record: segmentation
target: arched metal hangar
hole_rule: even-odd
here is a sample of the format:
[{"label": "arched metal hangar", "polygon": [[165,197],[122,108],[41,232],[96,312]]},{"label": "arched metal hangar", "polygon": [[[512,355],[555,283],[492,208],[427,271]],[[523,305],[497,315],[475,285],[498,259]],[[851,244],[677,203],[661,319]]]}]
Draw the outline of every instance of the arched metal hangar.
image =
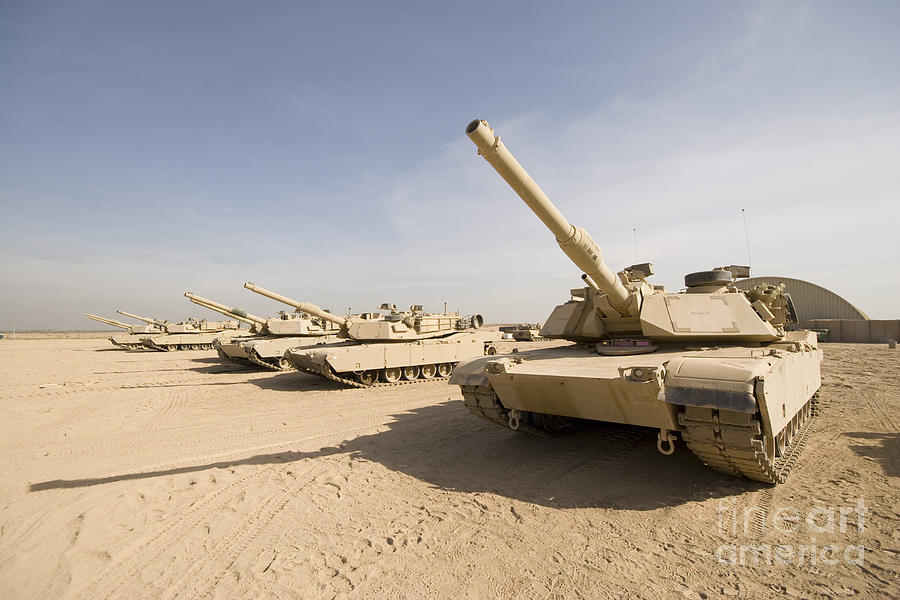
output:
[{"label": "arched metal hangar", "polygon": [[785,284],[787,292],[791,295],[797,314],[798,320],[803,321],[818,319],[837,319],[868,320],[867,316],[862,311],[840,296],[825,288],[803,280],[785,277],[763,276],[738,280],[735,284],[738,288],[746,290],[762,284],[771,284],[776,285],[781,282]]}]

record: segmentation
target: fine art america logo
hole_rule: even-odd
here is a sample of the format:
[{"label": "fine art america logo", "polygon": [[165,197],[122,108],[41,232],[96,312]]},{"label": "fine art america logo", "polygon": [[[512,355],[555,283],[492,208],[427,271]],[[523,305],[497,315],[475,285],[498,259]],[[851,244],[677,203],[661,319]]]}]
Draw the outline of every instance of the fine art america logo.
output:
[{"label": "fine art america logo", "polygon": [[[790,506],[767,508],[756,506],[739,507],[736,500],[720,500],[717,509],[717,523],[719,536],[727,540],[735,540],[755,534],[761,538],[768,531],[775,532],[781,543],[776,544],[760,543],[752,544],[730,543],[720,545],[716,551],[716,559],[722,565],[753,565],[757,564],[831,566],[841,563],[849,565],[864,565],[864,546],[851,543],[864,531],[867,509],[863,498],[859,498],[854,506],[815,506],[805,512]],[[824,537],[832,542],[836,536],[841,543],[826,543],[817,540],[816,536]]]}]

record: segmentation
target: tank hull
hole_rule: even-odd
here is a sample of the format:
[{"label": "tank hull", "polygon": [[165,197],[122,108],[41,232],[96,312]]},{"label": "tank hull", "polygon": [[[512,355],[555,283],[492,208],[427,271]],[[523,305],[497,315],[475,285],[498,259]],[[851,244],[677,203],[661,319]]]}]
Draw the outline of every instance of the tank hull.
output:
[{"label": "tank hull", "polygon": [[560,417],[630,424],[660,429],[662,442],[665,432],[678,432],[694,453],[710,466],[722,471],[772,483],[783,481],[791,464],[779,464],[798,443],[814,412],[811,401],[821,385],[820,370],[821,355],[813,332],[789,332],[786,341],[763,346],[735,345],[699,350],[677,345],[663,345],[654,353],[601,357],[591,345],[575,345],[478,358],[459,364],[449,382],[461,386],[466,405],[476,415],[504,426],[533,433],[551,431]]},{"label": "tank hull", "polygon": [[141,343],[148,349],[160,351],[195,350],[213,349],[216,339],[225,340],[247,334],[247,330],[225,330],[227,331],[166,334],[151,336],[144,336]]},{"label": "tank hull", "polygon": [[336,336],[249,336],[226,338],[217,338],[213,345],[222,360],[253,367],[281,371],[295,369],[284,356],[287,350],[295,348],[310,348],[331,342],[340,341]]},{"label": "tank hull", "polygon": [[347,341],[326,345],[320,348],[299,348],[287,350],[285,357],[295,368],[337,381],[357,386],[390,385],[404,382],[415,382],[447,377],[459,361],[496,352],[492,343],[500,338],[499,333],[478,331],[458,333],[441,338],[425,339],[407,342],[371,343]]},{"label": "tank hull", "polygon": [[285,356],[287,350],[300,348],[304,349],[317,348],[332,343],[344,341],[332,335],[330,336],[280,336],[255,338],[242,343],[242,347],[248,356],[249,360],[259,366],[274,370],[294,370],[293,366]]},{"label": "tank hull", "polygon": [[238,364],[244,366],[253,366],[241,344],[241,342],[253,339],[250,335],[243,337],[217,337],[213,342],[212,346],[216,351],[220,359],[224,362]]},{"label": "tank hull", "polygon": [[248,336],[246,337],[217,337],[214,343],[214,347],[225,359],[233,360],[248,359],[247,354],[242,345],[245,342],[255,339],[256,338]]}]

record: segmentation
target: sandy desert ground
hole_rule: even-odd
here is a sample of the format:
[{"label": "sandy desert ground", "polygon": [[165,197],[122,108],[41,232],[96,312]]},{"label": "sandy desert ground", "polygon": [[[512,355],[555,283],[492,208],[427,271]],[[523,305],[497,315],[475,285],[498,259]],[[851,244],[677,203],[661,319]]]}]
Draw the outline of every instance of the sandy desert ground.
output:
[{"label": "sandy desert ground", "polygon": [[496,427],[468,415],[457,390],[443,382],[369,390],[346,389],[308,375],[261,372],[223,365],[209,352],[147,353],[121,351],[98,338],[0,340],[0,598],[509,598],[765,598],[891,598],[900,596],[900,373],[900,352],[881,345],[826,345],[822,399],[827,405],[803,456],[786,484],[773,488],[720,475],[704,467],[682,445],[667,458],[655,450],[655,431],[602,424],[552,439],[536,439]]}]

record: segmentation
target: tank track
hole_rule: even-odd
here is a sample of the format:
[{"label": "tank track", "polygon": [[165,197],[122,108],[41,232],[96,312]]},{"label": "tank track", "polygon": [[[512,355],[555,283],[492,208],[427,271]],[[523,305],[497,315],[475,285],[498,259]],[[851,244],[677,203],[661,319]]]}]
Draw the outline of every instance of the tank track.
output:
[{"label": "tank track", "polygon": [[[322,377],[326,379],[344,384],[353,387],[367,389],[382,387],[391,387],[436,381],[447,380],[449,376],[440,376],[436,374],[435,376],[427,379],[419,377],[413,380],[402,379],[395,382],[388,382],[378,381],[371,384],[364,384],[343,374],[336,373],[330,370],[327,374],[319,371],[311,371],[303,370],[305,372]],[[352,376],[352,372],[348,375]]]},{"label": "tank track", "polygon": [[150,347],[157,350],[166,352],[184,350],[209,350],[213,348],[212,344],[173,344],[169,345],[161,344],[151,344]]},{"label": "tank track", "polygon": [[120,348],[128,350],[147,350],[147,348],[141,344],[136,344],[114,343],[114,345]]},{"label": "tank track", "polygon": [[821,404],[816,393],[798,413],[801,418],[799,427],[781,453],[773,459],[767,451],[758,415],[706,408],[686,407],[679,415],[679,423],[683,428],[681,434],[688,447],[700,460],[717,471],[771,484],[783,483],[798,460],[814,428],[816,419],[821,409]]},{"label": "tank track", "polygon": [[[461,390],[465,405],[473,415],[511,430],[508,410],[503,406],[493,388],[488,385],[481,386],[471,385],[461,385]],[[546,428],[540,427],[532,423],[532,416],[529,412],[527,418],[520,419],[519,426],[514,430],[539,437],[547,437],[551,432]],[[558,428],[553,432],[562,432]]]},{"label": "tank track", "polygon": [[268,360],[261,358],[255,350],[248,352],[248,362],[252,365],[260,366],[268,370],[279,371],[288,371],[295,370],[292,368],[285,368],[278,364],[278,359],[271,359],[276,362],[271,362]]},{"label": "tank track", "polygon": [[230,363],[241,366],[246,367],[253,367],[254,365],[247,359],[239,357],[229,356],[224,353],[221,350],[217,349],[217,353],[219,357],[222,362]]},{"label": "tank track", "polygon": [[[816,393],[798,414],[804,417],[790,443],[778,457],[772,460],[765,451],[765,443],[757,415],[687,406],[679,416],[679,423],[683,428],[681,434],[689,449],[706,464],[717,471],[771,484],[782,483],[798,460],[813,430],[822,405]],[[484,386],[462,385],[461,390],[465,405],[474,416],[510,429],[509,410],[503,406],[494,390],[488,385]],[[533,422],[533,415],[529,415],[529,419],[521,419],[517,431],[545,437],[548,431],[538,422]]]}]

